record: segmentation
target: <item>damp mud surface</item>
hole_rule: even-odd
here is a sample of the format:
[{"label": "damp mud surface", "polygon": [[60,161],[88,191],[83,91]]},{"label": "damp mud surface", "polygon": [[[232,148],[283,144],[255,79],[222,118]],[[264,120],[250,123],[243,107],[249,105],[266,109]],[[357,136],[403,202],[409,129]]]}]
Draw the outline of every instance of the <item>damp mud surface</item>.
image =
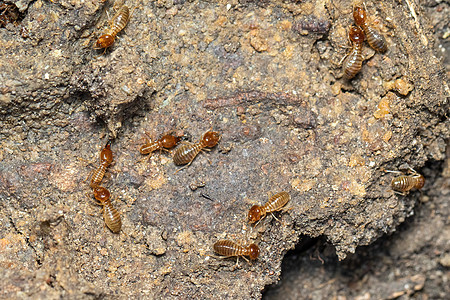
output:
[{"label": "damp mud surface", "polygon": [[[358,75],[350,81],[342,78],[341,60],[348,52],[348,28],[353,24],[352,11],[354,3],[345,1],[125,1],[132,12],[129,22],[106,51],[93,49],[96,40],[108,27],[119,3],[108,1],[10,1],[13,6],[0,30],[0,239],[1,298],[53,299],[58,298],[133,298],[178,299],[193,298],[242,299],[261,298],[264,288],[279,281],[284,254],[297,247],[300,258],[292,255],[285,263],[309,270],[302,275],[286,272],[295,284],[272,288],[267,297],[279,290],[293,299],[366,296],[377,298],[407,297],[426,287],[426,276],[400,268],[389,283],[373,276],[351,285],[334,268],[341,270],[365,260],[377,260],[379,246],[393,247],[390,259],[402,262],[401,252],[430,254],[427,243],[437,246],[429,270],[440,271],[432,286],[444,293],[449,264],[448,201],[448,151],[450,138],[448,68],[445,46],[448,41],[448,3],[365,2],[368,13],[386,37],[389,51],[381,55],[364,43],[364,63]],[[202,151],[186,169],[173,165],[172,152],[158,151],[147,157],[138,153],[147,138],[155,140],[170,132],[182,137],[183,143],[196,142],[210,129],[221,133],[220,143],[209,151]],[[114,160],[101,184],[111,192],[112,205],[121,213],[122,231],[115,235],[105,226],[100,205],[93,199],[88,177],[99,164],[100,151],[110,139]],[[260,257],[254,261],[218,258],[211,246],[220,239],[230,239],[245,246],[253,242],[260,247]],[[269,214],[254,227],[246,221],[250,207],[283,190],[292,196],[284,211]],[[428,179],[423,189],[401,195],[391,190],[392,171],[406,171],[412,167]],[[301,262],[315,250],[329,267]],[[425,230],[406,225],[420,208]],[[430,236],[429,223],[442,230],[442,237]],[[399,239],[395,242],[383,241],[387,233]],[[414,247],[413,235],[420,235],[421,244]],[[435,198],[439,213],[430,206]],[[305,286],[304,293],[294,287]]]}]

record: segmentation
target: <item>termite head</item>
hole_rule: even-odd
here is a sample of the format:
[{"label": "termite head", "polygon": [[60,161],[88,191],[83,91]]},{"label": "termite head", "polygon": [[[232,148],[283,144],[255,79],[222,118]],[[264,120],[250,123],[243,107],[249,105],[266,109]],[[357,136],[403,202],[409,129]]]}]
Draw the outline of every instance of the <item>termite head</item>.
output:
[{"label": "termite head", "polygon": [[103,49],[108,47],[112,45],[114,41],[115,37],[112,35],[108,34],[104,34],[98,38],[94,47],[96,49]]},{"label": "termite head", "polygon": [[258,221],[259,221],[262,216],[262,213],[261,206],[257,205],[253,205],[249,211],[248,215],[248,219],[250,223],[254,223]]},{"label": "termite head", "polygon": [[217,132],[209,131],[205,133],[202,140],[205,146],[209,148],[216,146],[220,139],[220,135]]},{"label": "termite head", "polygon": [[259,254],[259,247],[257,245],[253,244],[252,244],[248,246],[249,254],[249,258],[252,260],[254,260],[258,258]]},{"label": "termite head", "polygon": [[355,6],[353,11],[353,15],[355,22],[358,26],[362,26],[365,24],[367,16],[366,17],[366,12],[363,7],[359,6]]},{"label": "termite head", "polygon": [[169,149],[174,147],[177,145],[181,138],[180,137],[176,137],[172,135],[169,134],[164,136],[160,139],[162,147]]},{"label": "termite head", "polygon": [[110,198],[110,192],[105,188],[100,186],[93,188],[93,191],[95,199],[102,203],[106,201]]},{"label": "termite head", "polygon": [[420,174],[416,179],[417,180],[416,183],[415,187],[416,189],[420,189],[423,188],[424,184],[425,184],[425,180],[424,176]]},{"label": "termite head", "polygon": [[108,141],[104,149],[101,151],[100,156],[100,161],[102,164],[105,163],[108,165],[112,163],[113,159],[113,155],[110,147],[111,143],[111,141]]},{"label": "termite head", "polygon": [[365,36],[363,30],[358,27],[354,26],[353,25],[350,29],[349,34],[349,38],[352,42],[360,44],[364,42]]}]

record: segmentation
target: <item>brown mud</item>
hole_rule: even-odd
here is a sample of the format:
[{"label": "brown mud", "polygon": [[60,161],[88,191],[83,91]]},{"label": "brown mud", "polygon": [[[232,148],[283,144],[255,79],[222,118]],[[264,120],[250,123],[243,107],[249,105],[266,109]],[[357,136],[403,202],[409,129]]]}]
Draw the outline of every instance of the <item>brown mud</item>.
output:
[{"label": "brown mud", "polygon": [[[376,53],[365,44],[365,61],[359,74],[352,81],[344,81],[339,62],[346,53],[348,27],[353,24],[351,1],[145,1],[125,2],[134,9],[129,23],[106,53],[92,49],[96,39],[105,30],[114,11],[112,1],[44,0],[12,0],[22,16],[0,29],[0,250],[1,298],[167,298],[260,298],[265,287],[279,281],[284,254],[297,246],[299,253],[285,261],[292,265],[320,254],[326,264],[301,264],[305,273],[290,276],[304,291],[289,288],[294,298],[349,297],[369,294],[376,298],[389,298],[395,291],[406,297],[427,284],[427,275],[404,267],[393,269],[393,280],[385,283],[376,276],[383,247],[393,250],[387,258],[395,262],[414,261],[400,255],[403,246],[410,255],[420,252],[434,263],[433,276],[448,276],[448,204],[441,198],[448,194],[449,93],[445,46],[448,42],[448,3],[366,2],[368,13],[378,18],[389,45],[387,54]],[[155,152],[149,159],[139,153],[147,132],[154,140],[171,131],[194,143],[210,128],[221,133],[219,145],[208,152],[200,153],[190,166],[178,172],[168,152]],[[111,193],[112,203],[122,216],[122,234],[113,234],[104,224],[100,208],[87,194],[91,193],[86,176],[98,163],[98,154],[109,138],[115,161],[102,183]],[[260,257],[250,264],[243,260],[216,259],[211,246],[221,238],[260,245]],[[288,191],[292,196],[286,211],[267,216],[256,228],[245,223],[248,209],[280,191]],[[428,178],[422,194],[416,190],[403,197],[389,188],[393,174],[384,170],[399,170],[411,166]],[[353,291],[348,279],[333,275],[332,270],[356,270],[354,274],[365,274],[356,265],[372,260],[374,276],[352,280],[360,289]],[[422,216],[424,230],[415,230],[414,215]],[[435,296],[449,291],[435,282]],[[442,228],[442,236],[430,234],[430,228]],[[436,246],[435,253],[423,246],[429,242]],[[423,235],[417,247],[413,235]],[[413,286],[399,291],[393,285]],[[393,232],[393,240],[383,238]]]}]

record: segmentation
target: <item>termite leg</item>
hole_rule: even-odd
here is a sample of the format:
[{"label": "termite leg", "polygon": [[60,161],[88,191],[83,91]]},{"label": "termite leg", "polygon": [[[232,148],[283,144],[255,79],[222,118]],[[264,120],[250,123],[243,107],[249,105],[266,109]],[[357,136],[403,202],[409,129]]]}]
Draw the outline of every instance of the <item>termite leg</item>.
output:
[{"label": "termite leg", "polygon": [[176,174],[183,169],[187,168],[188,167],[189,167],[193,160],[189,162],[189,163],[182,167],[177,170],[174,174]]},{"label": "termite leg", "polygon": [[84,181],[82,182],[86,182],[90,177],[94,171],[95,170],[91,170],[88,174],[88,175]]},{"label": "termite leg", "polygon": [[342,65],[343,61],[348,57],[349,53],[347,53],[347,54],[343,56],[343,57],[339,62],[338,64],[339,66]]},{"label": "termite leg", "polygon": [[404,196],[408,195],[407,194],[406,192],[401,192],[393,190],[394,193],[397,194]]},{"label": "termite leg", "polygon": [[404,173],[400,171],[388,170],[384,170],[385,172],[396,173],[402,174]]},{"label": "termite leg", "polygon": [[284,223],[282,222],[276,217],[275,216],[272,211],[271,213],[272,217],[276,220],[281,223]]},{"label": "termite leg", "polygon": [[412,168],[410,166],[409,169],[412,173],[412,175],[419,175],[419,173]]}]

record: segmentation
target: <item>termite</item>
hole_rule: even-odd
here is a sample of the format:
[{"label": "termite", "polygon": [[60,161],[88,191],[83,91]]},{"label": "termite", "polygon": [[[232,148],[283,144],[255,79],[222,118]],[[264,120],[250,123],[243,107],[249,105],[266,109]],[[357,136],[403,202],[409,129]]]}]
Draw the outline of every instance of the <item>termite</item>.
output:
[{"label": "termite", "polygon": [[110,146],[112,141],[108,141],[104,149],[101,151],[100,156],[100,166],[95,170],[94,171],[91,178],[90,187],[93,188],[97,187],[100,184],[108,166],[113,162],[113,155]]},{"label": "termite", "polygon": [[94,49],[105,49],[109,47],[113,44],[118,33],[124,29],[127,24],[129,20],[130,16],[129,8],[123,4],[110,22],[110,28],[108,28],[104,34],[99,37],[95,44]]},{"label": "termite", "polygon": [[363,29],[367,39],[367,41],[372,48],[377,51],[382,53],[387,51],[387,43],[384,36],[369,22],[367,16],[366,12],[364,8],[360,6],[355,6],[353,11],[353,15],[356,25],[360,26]]},{"label": "termite", "polygon": [[176,137],[170,134],[167,134],[162,137],[158,140],[154,142],[151,142],[147,141],[147,143],[140,148],[140,153],[143,154],[148,154],[153,152],[157,150],[163,150],[170,149],[176,146],[180,140],[180,137]]},{"label": "termite", "polygon": [[204,148],[211,148],[217,145],[217,144],[220,139],[220,135],[217,132],[209,131],[204,134],[202,139],[196,143],[186,143],[177,148],[173,157],[173,160],[176,165],[183,165],[187,164],[186,167],[190,165],[200,151],[205,150],[210,151]]},{"label": "termite", "polygon": [[[416,172],[414,169],[410,168],[413,174],[409,175],[404,174],[393,178],[391,182],[391,186],[393,190],[399,192],[403,195],[406,195],[410,190],[414,189],[414,188],[419,190],[419,189],[423,188],[424,184],[425,184],[425,180],[424,176]],[[395,171],[389,171],[387,172],[401,173],[403,172]]]},{"label": "termite", "polygon": [[351,26],[349,33],[349,38],[352,43],[352,48],[350,52],[346,57],[343,63],[344,76],[348,79],[352,79],[359,72],[362,67],[363,59],[362,50],[364,38],[365,38],[364,33],[359,27]]},{"label": "termite", "polygon": [[251,260],[256,260],[259,255],[259,247],[255,244],[251,244],[246,247],[241,246],[234,242],[229,240],[220,240],[215,243],[213,247],[215,252],[226,257],[234,257],[232,256],[247,258],[243,257],[248,255]]},{"label": "termite", "polygon": [[256,222],[263,218],[266,214],[281,210],[289,201],[290,197],[289,193],[285,192],[281,192],[276,194],[269,198],[269,199],[265,204],[261,206],[257,205],[252,206],[248,214],[248,219],[250,223]]},{"label": "termite", "polygon": [[103,207],[103,214],[104,220],[108,228],[114,233],[119,233],[121,229],[121,225],[122,225],[120,216],[117,210],[112,206],[110,198],[110,192],[105,188],[100,186],[96,186],[93,191],[95,199],[100,202]]}]

